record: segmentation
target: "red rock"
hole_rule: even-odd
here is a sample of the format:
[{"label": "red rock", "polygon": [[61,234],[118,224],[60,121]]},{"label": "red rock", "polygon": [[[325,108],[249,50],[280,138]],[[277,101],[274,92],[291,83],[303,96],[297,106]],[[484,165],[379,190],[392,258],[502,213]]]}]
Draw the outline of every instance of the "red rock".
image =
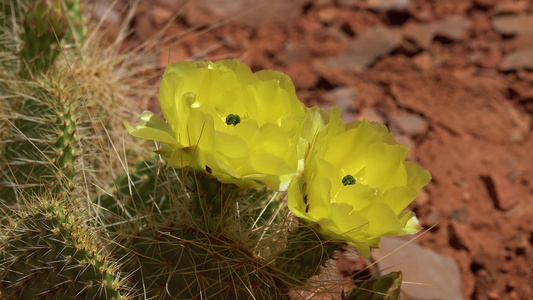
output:
[{"label": "red rock", "polygon": [[349,8],[354,7],[358,5],[359,0],[337,0],[337,2],[340,7]]},{"label": "red rock", "polygon": [[472,238],[469,227],[454,220],[450,220],[448,227],[449,239],[449,244],[454,248],[459,250],[464,249],[471,253],[476,251],[473,239]]},{"label": "red rock", "polygon": [[309,48],[304,44],[295,43],[291,41],[287,41],[283,47],[281,54],[278,55],[278,59],[284,64],[288,66],[288,65],[296,63],[308,61],[311,53]]},{"label": "red rock", "polygon": [[164,7],[160,6],[155,6],[152,10],[150,14],[150,19],[151,17],[152,21],[156,28],[160,29],[161,28],[168,24],[171,20],[174,14],[172,11]]},{"label": "red rock", "polygon": [[482,269],[476,272],[476,282],[474,295],[473,299],[484,299],[488,300],[488,294],[493,285],[494,278],[493,280],[486,270]]},{"label": "red rock", "polygon": [[[422,189],[418,191],[418,196],[415,200],[416,204],[420,206],[422,206],[428,203],[429,199],[429,196],[426,190],[424,189]],[[404,144],[404,145],[409,146],[409,145]],[[412,146],[409,147],[412,148]],[[412,151],[409,152],[412,153]],[[412,144],[412,141],[411,142]]]},{"label": "red rock", "polygon": [[410,242],[403,238],[387,237],[382,239],[378,249],[372,249],[372,258],[377,261],[379,270],[385,273],[396,271],[401,271],[403,275],[403,282],[409,282],[417,284],[402,284],[401,290],[407,296],[406,299],[435,299],[436,294],[440,300],[453,300],[462,299],[461,294],[461,275],[458,267],[456,263],[451,257],[443,255],[422,247],[415,242]]},{"label": "red rock", "polygon": [[[281,0],[274,0],[266,2],[253,0],[243,0],[239,1],[229,0],[196,0],[190,2],[188,10],[188,18],[191,24],[200,25],[210,25],[217,22],[222,22],[234,19],[238,22],[245,24],[252,27],[258,27],[266,23],[289,24],[295,23],[301,13],[303,6],[308,2],[305,0],[293,0],[289,1]],[[200,21],[195,18],[190,16],[191,12],[201,17]]]},{"label": "red rock", "polygon": [[318,79],[315,73],[311,71],[311,67],[309,64],[300,62],[301,63],[295,63],[289,64],[285,72],[292,80],[293,84],[295,85],[296,89],[308,89],[315,85]]},{"label": "red rock", "polygon": [[341,119],[346,123],[356,121],[356,105],[357,91],[350,87],[337,87],[329,92],[324,96],[325,100],[341,109]]},{"label": "red rock", "polygon": [[441,221],[441,215],[439,211],[437,210],[431,210],[427,216],[425,218],[425,222],[423,225],[428,228],[433,226],[437,227]]},{"label": "red rock", "polygon": [[529,0],[520,0],[518,1],[498,1],[494,8],[492,12],[496,15],[501,14],[516,14],[523,13],[527,8],[529,4]]},{"label": "red rock", "polygon": [[160,49],[159,61],[162,66],[169,64],[167,63],[172,63],[174,62],[187,60],[190,56],[185,46],[181,44],[173,46],[162,46]]},{"label": "red rock", "polygon": [[417,136],[425,134],[427,132],[428,126],[427,122],[424,118],[419,115],[410,113],[402,113],[392,118],[392,125],[398,127],[399,131],[409,136]]},{"label": "red rock", "polygon": [[508,178],[498,173],[494,172],[486,176],[482,177],[484,181],[489,194],[494,202],[494,204],[498,209],[506,211],[512,208],[518,204],[518,200],[515,193],[514,188]]},{"label": "red rock", "polygon": [[382,27],[375,27],[365,31],[354,40],[342,54],[334,58],[327,60],[326,64],[331,67],[356,71],[361,71],[365,69],[375,62],[379,58],[390,53],[400,45],[401,41],[401,36],[397,31]]},{"label": "red rock", "polygon": [[367,3],[368,7],[377,11],[385,12],[392,11],[404,11],[408,8],[410,1],[408,0],[369,0]]},{"label": "red rock", "polygon": [[533,48],[533,32],[526,32],[515,37],[507,43],[503,45],[503,49],[508,52],[516,50],[529,48]]},{"label": "red rock", "polygon": [[533,70],[533,48],[529,49],[521,49],[510,53],[506,55],[501,63],[500,68],[503,71],[509,71],[527,69]]},{"label": "red rock", "polygon": [[365,119],[372,122],[372,121],[375,122],[384,123],[385,121],[382,115],[375,111],[374,109],[370,108],[366,108],[360,113],[359,118],[362,119],[364,118]]},{"label": "red rock", "polygon": [[143,13],[135,17],[136,22],[135,23],[135,33],[139,38],[141,40],[146,40],[150,39],[154,35],[157,30],[158,29],[155,29],[153,24],[149,17],[146,16],[147,13]]},{"label": "red rock", "polygon": [[104,23],[102,23],[102,28],[105,35],[109,40],[114,40],[118,37],[123,20],[118,11],[118,7],[111,7],[105,4],[100,1],[96,1],[93,6],[91,12],[94,19]]},{"label": "red rock", "polygon": [[446,38],[453,41],[460,41],[464,40],[467,36],[468,32],[471,27],[471,22],[463,17],[457,16],[450,16],[438,21],[434,23],[434,31],[436,35]]},{"label": "red rock", "polygon": [[475,4],[476,4],[482,7],[489,8],[494,6],[497,2],[497,0],[474,0]]},{"label": "red rock", "polygon": [[339,11],[337,8],[333,7],[326,7],[324,8],[319,10],[317,14],[318,19],[323,23],[327,24],[331,23],[338,18],[338,15]]},{"label": "red rock", "polygon": [[472,25],[470,21],[462,17],[456,16],[449,16],[435,22],[427,24],[415,24],[411,23],[403,27],[402,30],[403,35],[417,44],[421,49],[427,49],[431,44],[435,36],[440,36],[453,41],[461,41],[465,39]]},{"label": "red rock", "polygon": [[431,69],[433,65],[433,61],[431,55],[427,52],[423,52],[413,57],[413,62],[416,66],[419,69],[423,71]]},{"label": "red rock", "polygon": [[171,12],[174,14],[183,12],[187,5],[190,0],[157,0],[156,2],[160,5],[166,8]]},{"label": "red rock", "polygon": [[407,25],[402,28],[402,32],[405,37],[411,40],[417,44],[420,48],[425,49],[429,48],[434,38],[435,34],[435,26],[432,24],[416,24],[410,23],[412,24]]},{"label": "red rock", "polygon": [[495,68],[499,66],[502,60],[502,54],[500,50],[498,49],[494,49],[481,58],[480,62],[479,60],[479,65],[484,68]]},{"label": "red rock", "polygon": [[313,3],[314,7],[319,8],[321,8],[329,6],[334,5],[334,0],[314,0]]},{"label": "red rock", "polygon": [[495,30],[499,33],[503,35],[515,35],[529,33],[533,32],[533,15],[504,15],[502,16],[497,16],[492,19],[492,25]]}]

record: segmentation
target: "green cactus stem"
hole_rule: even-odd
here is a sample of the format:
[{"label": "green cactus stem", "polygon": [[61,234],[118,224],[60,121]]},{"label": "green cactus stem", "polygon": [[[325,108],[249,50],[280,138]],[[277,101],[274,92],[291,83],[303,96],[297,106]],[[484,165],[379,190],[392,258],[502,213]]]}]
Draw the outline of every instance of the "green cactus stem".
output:
[{"label": "green cactus stem", "polygon": [[325,240],[313,229],[312,225],[305,224],[301,223],[297,226],[291,228],[288,234],[285,247],[280,255],[276,259],[275,264],[280,270],[289,275],[293,280],[290,284],[293,288],[298,288],[304,286],[307,280],[312,276],[317,274],[328,259],[333,259],[335,250],[341,250],[341,244]]},{"label": "green cactus stem", "polygon": [[72,42],[76,45],[81,45],[85,40],[86,33],[86,29],[85,18],[82,12],[82,6],[80,0],[66,0],[65,2],[67,11],[69,16],[70,26],[73,30],[67,30],[65,38],[68,42]]},{"label": "green cactus stem", "polygon": [[101,208],[99,213],[103,222],[109,231],[115,231],[120,229],[114,225],[118,223],[122,220],[132,220],[140,217],[149,216],[159,222],[161,222],[167,218],[173,213],[172,208],[177,206],[171,202],[176,199],[170,195],[179,195],[181,191],[181,185],[174,168],[166,169],[162,161],[155,158],[151,158],[146,160],[139,159],[130,170],[129,174],[123,173],[118,176],[113,187],[108,192],[102,193],[94,199],[94,203]]},{"label": "green cactus stem", "polygon": [[393,272],[374,279],[367,280],[353,289],[346,295],[343,294],[341,298],[343,300],[400,300],[400,295],[402,279],[402,272]]},{"label": "green cactus stem", "polygon": [[93,228],[87,226],[81,215],[77,215],[73,208],[63,205],[52,199],[41,199],[42,201],[32,201],[35,205],[27,211],[18,214],[10,219],[9,226],[2,227],[2,235],[0,243],[0,292],[3,298],[10,299],[126,299],[120,292],[124,287],[118,276],[119,272],[117,264],[111,261],[102,247],[102,243],[96,240],[96,233]]},{"label": "green cactus stem", "polygon": [[94,202],[103,208],[102,213],[107,223],[112,223],[121,218],[134,218],[148,215],[161,221],[175,213],[176,207],[181,206],[189,213],[181,217],[189,224],[194,224],[205,231],[216,231],[225,230],[227,223],[224,219],[228,218],[228,222],[233,222],[238,209],[242,211],[241,225],[249,229],[253,226],[262,226],[271,218],[280,203],[273,199],[274,194],[266,189],[250,189],[245,191],[232,184],[224,184],[207,174],[202,174],[186,169],[165,168],[164,163],[155,158],[144,160],[138,160],[134,165],[129,174],[122,174],[118,176],[112,191],[102,194]]},{"label": "green cactus stem", "polygon": [[200,174],[188,169],[166,168],[155,159],[137,160],[129,175],[121,174],[115,183],[114,192],[101,196],[96,203],[101,207],[109,237],[117,245],[114,257],[124,259],[124,271],[139,295],[152,299],[288,299],[285,275],[272,266],[272,254],[279,245],[272,238],[276,230],[275,221],[282,219],[277,210],[279,204],[274,193],[264,189],[243,190],[232,184],[224,184],[207,174]]},{"label": "green cactus stem", "polygon": [[76,125],[77,115],[76,108],[72,103],[68,94],[59,93],[55,87],[42,87],[35,89],[35,96],[25,100],[19,113],[12,122],[11,134],[8,140],[4,141],[4,149],[3,153],[4,159],[0,177],[0,203],[12,204],[17,202],[17,189],[38,189],[59,181],[69,186],[75,175],[74,164],[77,157],[77,142]]},{"label": "green cactus stem", "polygon": [[21,76],[26,79],[30,74],[44,72],[51,66],[53,62],[60,52],[59,43],[65,34],[68,27],[68,18],[61,4],[61,0],[38,0],[32,2],[25,14],[23,23],[24,31],[22,37],[24,44],[21,54],[22,59],[26,66],[21,69]]},{"label": "green cactus stem", "polygon": [[283,276],[269,266],[265,259],[256,256],[248,249],[242,241],[230,239],[221,233],[207,233],[199,231],[195,228],[170,224],[159,228],[147,227],[115,241],[120,247],[117,257],[126,258],[123,271],[130,270],[130,284],[140,290],[140,294],[149,299],[280,299],[288,299],[288,291],[280,280]]}]

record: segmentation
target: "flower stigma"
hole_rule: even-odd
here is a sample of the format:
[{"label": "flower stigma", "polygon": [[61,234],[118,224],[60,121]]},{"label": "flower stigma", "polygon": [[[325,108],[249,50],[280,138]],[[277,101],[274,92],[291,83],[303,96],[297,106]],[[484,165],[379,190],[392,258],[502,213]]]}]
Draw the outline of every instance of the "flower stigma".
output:
[{"label": "flower stigma", "polygon": [[351,175],[347,174],[349,175],[344,176],[342,180],[343,185],[345,186],[349,185],[353,185],[357,183],[356,182],[355,178]]},{"label": "flower stigma", "polygon": [[228,125],[234,125],[234,126],[240,123],[240,116],[235,114],[229,114],[226,118],[225,123]]}]

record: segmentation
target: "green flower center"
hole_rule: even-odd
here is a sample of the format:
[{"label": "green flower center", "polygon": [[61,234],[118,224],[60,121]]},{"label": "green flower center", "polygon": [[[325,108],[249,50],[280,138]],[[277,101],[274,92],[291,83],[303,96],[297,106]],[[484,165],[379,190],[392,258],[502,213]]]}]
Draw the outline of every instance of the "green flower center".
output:
[{"label": "green flower center", "polygon": [[342,178],[342,182],[344,186],[351,185],[357,184],[356,183],[356,182],[355,178],[351,175],[347,174],[349,175],[347,175]]},{"label": "green flower center", "polygon": [[234,126],[240,123],[240,116],[235,114],[229,114],[226,118],[225,123],[228,125],[234,125]]}]

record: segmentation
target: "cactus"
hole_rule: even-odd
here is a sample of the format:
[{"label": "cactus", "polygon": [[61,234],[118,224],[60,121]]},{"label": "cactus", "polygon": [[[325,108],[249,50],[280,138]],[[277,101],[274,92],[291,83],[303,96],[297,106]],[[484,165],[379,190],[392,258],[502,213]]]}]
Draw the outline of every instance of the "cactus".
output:
[{"label": "cactus", "polygon": [[3,228],[0,252],[0,294],[8,299],[128,299],[121,296],[120,291],[124,289],[117,264],[110,260],[100,241],[96,239],[94,229],[88,226],[84,219],[84,215],[75,210],[70,205],[62,204],[59,200],[42,198],[29,205],[30,209],[18,213],[10,219],[10,229]]},{"label": "cactus", "polygon": [[341,298],[343,300],[398,300],[400,297],[400,291],[402,279],[402,272],[393,272],[377,278],[364,281],[361,285],[351,290],[345,297],[344,293]]},{"label": "cactus", "polygon": [[131,285],[140,289],[143,296],[156,299],[288,299],[287,291],[281,282],[282,274],[268,265],[266,260],[257,256],[245,247],[246,242],[230,239],[222,233],[208,233],[199,231],[195,228],[171,224],[161,227],[149,227],[117,240],[123,251],[119,251],[120,257],[127,258],[122,270],[132,272],[129,277]]},{"label": "cactus", "polygon": [[67,0],[65,1],[67,13],[68,12],[70,25],[73,30],[68,30],[66,34],[65,39],[70,42],[70,41],[77,45],[81,45],[85,40],[86,31],[85,20],[81,7],[82,5],[80,0]]},{"label": "cactus", "polygon": [[40,0],[32,3],[25,14],[23,24],[24,28],[23,39],[25,44],[22,50],[21,54],[23,61],[27,66],[27,68],[23,68],[21,73],[22,77],[27,77],[32,73],[41,72],[48,69],[60,52],[59,45],[68,28],[68,18],[61,4],[61,0]]},{"label": "cactus", "polygon": [[[115,257],[124,259],[123,271],[129,274],[130,284],[138,289],[138,293],[152,299],[194,299],[199,296],[208,299],[288,299],[288,291],[285,274],[273,266],[272,261],[275,245],[273,240],[267,241],[276,228],[270,224],[276,215],[274,195],[263,190],[251,189],[243,191],[233,184],[223,184],[206,174],[197,174],[190,170],[161,169],[154,158],[147,161],[138,161],[129,175],[130,181],[122,174],[115,184],[115,195],[101,197],[97,203],[103,208],[109,236],[116,243]],[[263,208],[264,203],[271,203]]]},{"label": "cactus", "polygon": [[58,93],[59,88],[50,86],[43,86],[35,89],[34,96],[26,99],[21,107],[21,111],[12,122],[10,138],[4,142],[4,153],[5,161],[0,179],[0,201],[4,203],[16,203],[16,196],[15,189],[28,188],[32,189],[46,186],[53,182],[62,181],[68,185],[75,175],[74,166],[76,156],[77,136],[76,131],[77,109],[73,104],[69,94]]},{"label": "cactus", "polygon": [[275,262],[278,267],[290,276],[294,280],[290,283],[293,288],[301,288],[311,276],[318,274],[322,265],[329,259],[333,259],[335,250],[340,250],[342,244],[329,241],[323,238],[314,230],[312,226],[300,223],[298,226],[291,228],[287,237],[286,246]]}]

